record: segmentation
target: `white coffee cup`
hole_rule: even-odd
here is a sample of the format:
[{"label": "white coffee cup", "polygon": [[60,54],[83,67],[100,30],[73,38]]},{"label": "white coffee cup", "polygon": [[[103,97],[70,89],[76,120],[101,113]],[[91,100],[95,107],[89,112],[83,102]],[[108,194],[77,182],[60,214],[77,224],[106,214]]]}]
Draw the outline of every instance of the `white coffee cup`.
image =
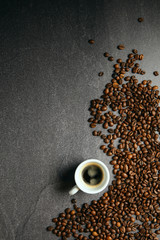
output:
[{"label": "white coffee cup", "polygon": [[[90,159],[82,162],[77,168],[74,176],[76,184],[69,192],[70,195],[74,195],[75,194],[80,190],[86,193],[91,194],[95,194],[100,192],[104,190],[107,186],[109,182],[110,176],[109,171],[107,167],[104,163],[99,160],[94,159]],[[100,182],[98,184],[92,185],[88,183],[84,180],[83,173],[85,169],[90,167],[91,166],[96,166],[101,171],[102,175]]]}]

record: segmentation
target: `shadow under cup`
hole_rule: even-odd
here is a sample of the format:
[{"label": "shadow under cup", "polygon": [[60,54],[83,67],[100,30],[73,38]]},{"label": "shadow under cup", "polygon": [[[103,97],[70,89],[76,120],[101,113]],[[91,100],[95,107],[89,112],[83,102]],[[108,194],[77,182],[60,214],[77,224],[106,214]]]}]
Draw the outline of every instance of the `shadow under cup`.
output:
[{"label": "shadow under cup", "polygon": [[[84,192],[91,194],[95,194],[100,192],[104,190],[107,186],[110,178],[109,170],[108,169],[104,163],[98,160],[94,159],[89,159],[91,160],[87,160],[80,164],[76,170],[75,175],[75,181],[77,185],[78,188]],[[88,168],[92,166],[97,167],[101,172],[101,178],[97,184],[89,184],[89,183],[85,181],[84,176],[84,171]]]}]

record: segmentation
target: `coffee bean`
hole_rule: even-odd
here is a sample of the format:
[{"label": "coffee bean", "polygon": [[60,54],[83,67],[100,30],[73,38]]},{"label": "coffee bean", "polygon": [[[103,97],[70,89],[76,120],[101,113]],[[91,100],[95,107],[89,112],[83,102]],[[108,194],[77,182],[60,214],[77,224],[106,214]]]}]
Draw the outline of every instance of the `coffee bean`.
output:
[{"label": "coffee bean", "polygon": [[103,106],[101,109],[102,111],[106,111],[107,110],[107,106]]},{"label": "coffee bean", "polygon": [[139,53],[138,52],[138,50],[134,49],[131,51],[135,54]]},{"label": "coffee bean", "polygon": [[91,211],[92,216],[93,215],[96,215],[96,211],[92,210],[94,211]]},{"label": "coffee bean", "polygon": [[118,64],[119,63],[122,63],[122,59],[117,59]]},{"label": "coffee bean", "polygon": [[103,127],[106,129],[108,128],[108,123],[106,123],[108,122],[104,123]]},{"label": "coffee bean", "polygon": [[109,53],[107,52],[105,52],[104,55],[105,57],[109,57]]},{"label": "coffee bean", "polygon": [[47,229],[47,231],[53,231],[54,228],[52,226],[48,226]]},{"label": "coffee bean", "polygon": [[108,57],[109,62],[110,61],[114,61],[114,59],[111,55],[110,57]]},{"label": "coffee bean", "polygon": [[142,83],[144,85],[148,84],[147,83],[147,80],[143,80]]},{"label": "coffee bean", "polygon": [[112,237],[110,236],[106,236],[106,240],[112,240]]},{"label": "coffee bean", "polygon": [[119,178],[117,181],[118,186],[119,185],[121,184],[121,180]]},{"label": "coffee bean", "polygon": [[98,136],[101,136],[101,133],[103,132],[99,131],[97,133]]},{"label": "coffee bean", "polygon": [[105,74],[103,72],[99,72],[98,76],[103,76]]},{"label": "coffee bean", "polygon": [[116,88],[120,87],[119,86],[119,84],[115,82],[114,84],[113,82],[113,87]]},{"label": "coffee bean", "polygon": [[95,128],[96,126],[96,124],[95,123],[91,123],[90,126],[91,128]]},{"label": "coffee bean", "polygon": [[72,215],[76,214],[75,213],[75,210],[73,210],[69,213]]},{"label": "coffee bean", "polygon": [[132,158],[132,154],[128,154],[127,156],[130,160]]},{"label": "coffee bean", "polygon": [[93,135],[96,136],[98,135],[97,131],[93,131]]},{"label": "coffee bean", "polygon": [[76,232],[75,234],[74,232],[73,237],[77,239],[78,238],[78,234]]},{"label": "coffee bean", "polygon": [[154,86],[153,85],[152,90],[157,90],[158,88],[158,86]]},{"label": "coffee bean", "polygon": [[91,39],[87,42],[90,44],[94,44],[96,42],[92,39]]},{"label": "coffee bean", "polygon": [[84,235],[83,240],[87,240],[89,239],[85,236]]},{"label": "coffee bean", "polygon": [[124,50],[125,46],[124,48],[124,45],[120,44],[120,46],[119,44],[117,48],[120,50]]},{"label": "coffee bean", "polygon": [[158,71],[154,71],[153,73],[156,77],[157,75],[158,77],[159,73]]},{"label": "coffee bean", "polygon": [[106,149],[106,147],[107,146],[103,145],[101,146],[100,147],[101,151],[102,150]]},{"label": "coffee bean", "polygon": [[137,73],[138,69],[137,67],[133,67],[132,70],[133,73]]},{"label": "coffee bean", "polygon": [[126,231],[125,226],[122,226],[120,229],[121,234],[122,233],[125,233]]},{"label": "coffee bean", "polygon": [[131,222],[135,222],[135,218],[133,217],[131,217]]},{"label": "coffee bean", "polygon": [[143,60],[144,56],[145,55],[141,54],[139,56],[139,60]]},{"label": "coffee bean", "polygon": [[52,221],[53,222],[55,223],[59,220],[57,218],[53,218]]},{"label": "coffee bean", "polygon": [[122,173],[122,176],[123,178],[127,178],[128,176],[126,173]]},{"label": "coffee bean", "polygon": [[98,236],[98,233],[94,231],[93,230],[92,234],[94,237]]},{"label": "coffee bean", "polygon": [[144,20],[144,18],[140,17],[139,19],[138,17],[138,22],[143,22]]},{"label": "coffee bean", "polygon": [[119,64],[115,64],[114,67],[114,68],[119,69],[120,68]]},{"label": "coffee bean", "polygon": [[128,58],[133,58],[134,56],[134,54],[130,53],[128,56]]},{"label": "coffee bean", "polygon": [[69,214],[71,210],[70,208],[66,208],[65,211],[68,215]]}]

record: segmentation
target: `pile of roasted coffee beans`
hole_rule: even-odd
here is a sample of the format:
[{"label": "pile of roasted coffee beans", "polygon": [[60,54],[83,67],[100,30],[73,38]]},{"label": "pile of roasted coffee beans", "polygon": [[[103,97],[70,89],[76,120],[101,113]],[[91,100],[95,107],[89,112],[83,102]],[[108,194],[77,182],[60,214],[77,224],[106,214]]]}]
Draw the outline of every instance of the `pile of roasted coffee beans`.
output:
[{"label": "pile of roasted coffee beans", "polygon": [[[104,153],[112,158],[110,164],[113,165],[113,171],[115,178],[110,186],[108,191],[97,201],[92,201],[91,204],[84,203],[81,208],[76,205],[76,200],[72,199],[73,209],[68,208],[56,218],[52,220],[55,224],[54,228],[50,225],[47,229],[59,237],[64,240],[71,237],[75,239],[86,240],[90,239],[101,240],[145,240],[149,239],[158,240],[157,236],[160,232],[160,164],[159,160],[160,156],[160,143],[158,139],[160,130],[160,109],[159,105],[160,101],[159,91],[157,86],[152,86],[152,80],[143,80],[140,84],[134,75],[130,76],[126,73],[130,72],[144,74],[145,72],[139,68],[140,64],[135,62],[143,60],[143,54],[139,54],[135,48],[128,56],[127,60],[124,62],[119,58],[114,66],[113,76],[111,83],[107,83],[101,98],[92,100],[90,109],[91,117],[89,119],[90,127],[95,128],[101,124],[103,130],[93,131],[93,136],[99,136],[104,143],[100,148]],[[113,144],[115,140],[119,142],[118,146]],[[125,49],[120,44],[117,49]],[[103,55],[109,57],[108,52]]]}]

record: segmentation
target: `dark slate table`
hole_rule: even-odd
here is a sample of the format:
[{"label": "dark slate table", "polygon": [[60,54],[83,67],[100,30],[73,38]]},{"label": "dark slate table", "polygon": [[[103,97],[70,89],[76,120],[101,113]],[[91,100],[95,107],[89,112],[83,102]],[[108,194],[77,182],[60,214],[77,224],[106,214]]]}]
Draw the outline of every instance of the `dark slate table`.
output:
[{"label": "dark slate table", "polygon": [[[43,240],[58,239],[53,234],[46,232],[46,227],[51,224],[51,219],[67,207],[71,207],[68,191],[73,184],[73,172],[77,165],[84,160],[90,158],[96,158],[101,160],[112,170],[108,159],[99,148],[102,142],[99,138],[93,137],[87,121],[89,115],[88,108],[91,99],[100,97],[106,83],[111,81],[113,63],[104,58],[103,54],[106,50],[116,58],[121,57],[125,60],[127,55],[133,48],[137,48],[145,57],[141,67],[148,72],[143,76],[138,76],[139,79],[152,79],[156,84],[160,85],[159,77],[153,77],[153,71],[160,70],[160,1],[132,0],[112,0],[94,1],[78,0],[12,1],[5,0],[0,3],[0,76],[1,119],[0,198],[0,240]],[[79,205],[85,202],[89,202],[93,199],[98,199],[102,193],[93,196],[79,192],[76,196]],[[124,44],[126,47],[124,51],[120,51],[116,48],[118,44]],[[96,41],[94,45],[87,44],[90,37]],[[144,23],[138,23],[137,17],[144,17]],[[104,76],[100,78],[97,75],[99,71],[104,71]]]}]

